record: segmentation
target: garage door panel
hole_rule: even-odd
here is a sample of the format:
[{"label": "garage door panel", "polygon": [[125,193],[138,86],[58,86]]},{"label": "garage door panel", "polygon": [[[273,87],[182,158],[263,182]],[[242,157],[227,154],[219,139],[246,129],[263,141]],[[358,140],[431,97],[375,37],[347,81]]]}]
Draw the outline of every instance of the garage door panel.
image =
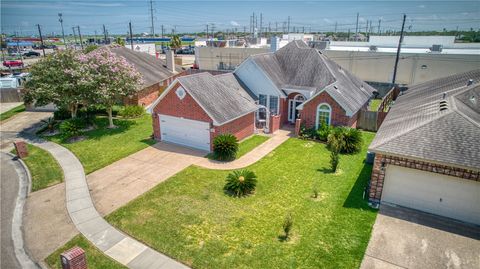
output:
[{"label": "garage door panel", "polygon": [[387,165],[382,197],[382,201],[416,209],[427,212],[453,218],[472,223],[480,224],[480,182],[477,182],[440,174],[392,165]]},{"label": "garage door panel", "polygon": [[206,122],[198,121],[176,117],[165,115],[160,114],[159,117],[160,123],[161,137],[162,141],[170,142],[187,146],[203,150],[210,151],[210,123]]}]

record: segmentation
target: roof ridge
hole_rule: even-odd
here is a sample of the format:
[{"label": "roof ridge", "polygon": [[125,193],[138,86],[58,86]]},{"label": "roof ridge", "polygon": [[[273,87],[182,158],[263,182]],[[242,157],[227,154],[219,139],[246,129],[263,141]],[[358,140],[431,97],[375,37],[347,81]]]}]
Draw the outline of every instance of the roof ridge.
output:
[{"label": "roof ridge", "polygon": [[412,131],[424,126],[445,116],[455,112],[455,110],[450,110],[448,111],[430,119],[412,128],[404,130],[403,132],[398,133],[398,134],[393,136],[389,139],[388,140],[368,148],[373,148],[382,146],[392,141],[397,138],[402,136]]}]

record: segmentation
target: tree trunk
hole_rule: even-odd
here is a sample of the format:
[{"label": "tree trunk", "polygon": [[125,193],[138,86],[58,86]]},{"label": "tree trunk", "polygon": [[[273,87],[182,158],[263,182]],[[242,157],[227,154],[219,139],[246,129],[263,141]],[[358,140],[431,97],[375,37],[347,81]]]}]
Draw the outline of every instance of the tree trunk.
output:
[{"label": "tree trunk", "polygon": [[108,128],[113,128],[117,127],[113,124],[112,107],[113,106],[109,106],[107,109],[108,116],[109,120],[109,124]]},{"label": "tree trunk", "polygon": [[77,114],[78,105],[76,104],[71,104],[70,106],[71,118],[76,118]]}]

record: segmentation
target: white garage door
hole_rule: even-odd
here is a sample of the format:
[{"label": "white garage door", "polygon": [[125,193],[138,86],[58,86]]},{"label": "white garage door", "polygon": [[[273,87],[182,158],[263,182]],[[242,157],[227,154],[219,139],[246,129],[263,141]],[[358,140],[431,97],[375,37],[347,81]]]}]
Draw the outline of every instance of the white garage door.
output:
[{"label": "white garage door", "polygon": [[160,123],[161,137],[162,141],[165,141],[183,145],[190,147],[208,151],[210,151],[210,124],[207,122],[198,121],[163,115],[160,114],[159,117]]},{"label": "white garage door", "polygon": [[477,182],[430,172],[396,166],[392,165],[388,165],[386,169],[385,181],[382,193],[382,201],[399,205],[468,222],[478,224],[480,224],[480,182]]}]

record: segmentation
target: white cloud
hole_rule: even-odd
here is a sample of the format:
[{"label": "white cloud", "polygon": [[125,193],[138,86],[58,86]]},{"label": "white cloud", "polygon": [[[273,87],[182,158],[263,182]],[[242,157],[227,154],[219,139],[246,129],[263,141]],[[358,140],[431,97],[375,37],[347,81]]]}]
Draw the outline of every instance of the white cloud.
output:
[{"label": "white cloud", "polygon": [[233,26],[237,26],[241,25],[237,22],[232,20],[231,22],[230,20],[230,24]]},{"label": "white cloud", "polygon": [[333,23],[333,21],[327,18],[325,18],[322,20],[326,23],[331,24]]}]

